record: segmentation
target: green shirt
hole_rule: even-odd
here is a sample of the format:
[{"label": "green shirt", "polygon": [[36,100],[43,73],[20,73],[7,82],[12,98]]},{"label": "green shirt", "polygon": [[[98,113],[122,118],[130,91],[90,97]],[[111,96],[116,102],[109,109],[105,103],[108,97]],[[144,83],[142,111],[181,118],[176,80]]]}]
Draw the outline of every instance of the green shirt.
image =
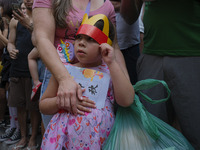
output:
[{"label": "green shirt", "polygon": [[145,54],[167,56],[200,56],[200,0],[156,0],[152,2],[146,2],[145,8],[144,21],[144,30],[145,34],[144,39],[144,47],[143,51]]}]

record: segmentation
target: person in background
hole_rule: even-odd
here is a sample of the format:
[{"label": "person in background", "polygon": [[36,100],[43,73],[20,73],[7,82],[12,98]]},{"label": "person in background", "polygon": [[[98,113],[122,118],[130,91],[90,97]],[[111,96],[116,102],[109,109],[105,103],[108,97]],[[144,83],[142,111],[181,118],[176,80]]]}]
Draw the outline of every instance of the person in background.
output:
[{"label": "person in background", "polygon": [[[2,62],[3,68],[1,72],[1,77],[2,75],[0,86],[1,86],[0,91],[1,98],[1,102],[2,102],[6,101],[2,107],[2,103],[1,104],[2,108],[1,111],[5,111],[6,105],[7,105],[6,98],[8,98],[8,92],[9,78],[10,72],[11,60],[8,52],[7,49],[8,40],[7,40],[9,32],[9,23],[12,17],[12,3],[17,1],[13,0],[2,0],[1,2],[0,0],[1,11],[2,17],[6,17],[4,19],[4,26],[3,35],[5,36],[3,40],[1,37],[1,40],[4,44],[4,46],[2,58]],[[4,141],[9,144],[13,144],[19,141],[21,137],[19,129],[19,127],[17,115],[17,108],[15,107],[9,107],[10,123],[10,127],[4,131],[6,132],[0,136],[0,141],[2,142]],[[2,115],[4,115],[4,112],[2,112]]]},{"label": "person in background", "polygon": [[111,0],[112,3],[115,9],[116,15],[116,23],[117,39],[120,49],[124,57],[129,76],[132,84],[135,84],[137,81],[137,77],[136,66],[137,60],[140,54],[139,43],[140,45],[140,35],[139,24],[139,20],[137,20],[134,24],[130,25],[125,22],[120,13],[121,0]]},{"label": "person in background", "polygon": [[[199,35],[200,31],[200,1],[196,0],[186,0],[182,1],[176,0],[171,1],[167,0],[160,0],[148,1],[146,0],[145,5],[145,11],[143,20],[145,32],[144,33],[144,46],[143,53],[138,60],[138,80],[141,80],[151,78],[163,80],[167,83],[171,91],[171,99],[164,103],[153,105],[143,102],[148,111],[170,124],[173,124],[174,120],[177,120],[180,125],[181,130],[183,134],[193,146],[196,150],[200,150],[200,130],[199,126],[200,122],[200,103],[199,99],[200,95],[199,93],[200,85],[200,72],[199,68],[200,64],[200,39]],[[141,0],[122,0],[121,7],[121,14],[129,24],[134,23],[138,18],[143,1]],[[164,89],[159,87],[144,92],[153,99],[157,99],[165,97],[165,93]]]},{"label": "person in background", "polygon": [[144,47],[144,40],[143,42],[144,34],[144,26],[143,22],[144,10],[145,3],[143,3],[143,6],[142,6],[140,14],[138,20],[139,18],[139,22],[140,36],[140,45],[139,43],[140,50],[140,52],[141,54]]},{"label": "person in background", "polygon": [[26,14],[26,7],[24,3],[22,3],[21,6],[21,11],[22,11],[25,16]]},{"label": "person in background", "polygon": [[[6,52],[4,52],[7,46],[8,40],[7,41],[8,35],[8,25],[10,18],[8,15],[7,18],[3,17],[6,16],[4,14],[6,14],[4,10],[3,12],[3,6],[5,6],[2,0],[0,2],[0,34],[0,45],[1,63],[1,67],[6,62],[3,58],[5,54],[4,53]],[[8,78],[5,79],[5,66],[3,70],[3,72],[1,69],[1,74],[0,91],[0,111],[1,109],[0,118],[0,124],[1,126],[5,126],[6,124],[5,118],[6,107],[7,109],[6,103],[7,105],[6,98],[6,91],[8,84]],[[3,15],[4,15],[5,16],[1,16]],[[7,83],[7,87],[6,85]],[[4,8],[5,10],[5,7]],[[4,80],[6,81],[3,81]]]},{"label": "person in background", "polygon": [[[28,66],[28,54],[34,47],[31,40],[31,32],[29,32],[33,29],[32,22],[32,10],[33,0],[23,0],[27,10],[27,15],[25,16],[19,9],[19,13],[13,12],[14,16],[10,23],[10,30],[8,48],[9,53],[12,60],[10,75],[10,88],[8,100],[8,105],[17,107],[18,117],[20,128],[21,136],[21,140],[15,145],[14,149],[20,149],[25,148],[28,142],[28,146],[27,149],[37,149],[38,145],[36,141],[38,130],[40,118],[40,114],[38,106],[38,101],[33,102],[30,100],[32,88],[32,82]],[[32,130],[32,133],[29,142],[27,136],[27,109],[30,114],[30,118]]]}]

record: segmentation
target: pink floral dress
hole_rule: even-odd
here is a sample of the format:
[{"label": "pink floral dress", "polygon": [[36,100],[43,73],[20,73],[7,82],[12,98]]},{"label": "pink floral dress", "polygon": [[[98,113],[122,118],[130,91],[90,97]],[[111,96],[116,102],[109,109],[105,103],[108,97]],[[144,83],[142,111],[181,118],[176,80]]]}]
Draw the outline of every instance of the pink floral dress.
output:
[{"label": "pink floral dress", "polygon": [[[41,146],[41,150],[53,150],[57,149],[62,150],[68,149],[71,150],[75,149],[76,150],[98,150],[102,149],[103,145],[104,145],[114,123],[115,116],[114,113],[114,98],[112,86],[111,82],[110,82],[104,107],[100,109],[92,109],[92,113],[85,113],[85,115],[80,115],[74,116],[73,114],[61,111],[54,115],[49,124],[43,137],[43,140]],[[95,70],[100,71],[105,71],[109,73],[108,69],[106,65],[102,65],[95,68]]]}]

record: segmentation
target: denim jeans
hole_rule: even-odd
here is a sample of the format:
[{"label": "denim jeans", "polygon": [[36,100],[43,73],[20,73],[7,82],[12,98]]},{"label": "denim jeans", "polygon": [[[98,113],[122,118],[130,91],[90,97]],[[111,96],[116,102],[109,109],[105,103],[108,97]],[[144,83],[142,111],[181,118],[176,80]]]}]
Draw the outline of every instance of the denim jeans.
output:
[{"label": "denim jeans", "polygon": [[[41,97],[44,93],[46,89],[49,82],[51,76],[51,72],[46,68],[45,70],[43,82],[41,89],[41,92],[40,99]],[[48,125],[48,124],[53,116],[54,115],[45,115],[41,113],[42,119],[44,126],[45,130],[46,128]]]}]

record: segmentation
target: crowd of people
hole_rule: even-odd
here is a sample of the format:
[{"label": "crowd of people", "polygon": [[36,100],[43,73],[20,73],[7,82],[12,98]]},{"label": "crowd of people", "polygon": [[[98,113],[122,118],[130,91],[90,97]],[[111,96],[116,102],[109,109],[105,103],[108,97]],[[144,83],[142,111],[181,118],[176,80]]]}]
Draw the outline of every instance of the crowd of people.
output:
[{"label": "crowd of people", "polygon": [[[198,92],[200,86],[198,66],[200,62],[200,1],[196,0],[121,0],[46,0],[0,0],[0,45],[2,68],[1,72],[0,91],[0,123],[4,124],[6,110],[9,114],[10,125],[0,137],[0,141],[8,144],[15,144],[13,150],[25,149],[103,149],[115,123],[118,107],[128,108],[134,104],[135,91],[133,85],[142,80],[149,79],[165,80],[171,92],[169,101],[157,104],[151,104],[140,98],[141,102],[150,113],[182,132],[180,136],[187,139],[192,146],[187,150],[200,149],[200,130],[198,126],[200,122],[199,111],[200,104]],[[165,98],[167,94],[164,88],[159,85],[143,92],[153,99],[160,99]],[[36,140],[40,125],[43,138],[39,144]],[[32,130],[30,138],[28,134],[28,119]]]}]

